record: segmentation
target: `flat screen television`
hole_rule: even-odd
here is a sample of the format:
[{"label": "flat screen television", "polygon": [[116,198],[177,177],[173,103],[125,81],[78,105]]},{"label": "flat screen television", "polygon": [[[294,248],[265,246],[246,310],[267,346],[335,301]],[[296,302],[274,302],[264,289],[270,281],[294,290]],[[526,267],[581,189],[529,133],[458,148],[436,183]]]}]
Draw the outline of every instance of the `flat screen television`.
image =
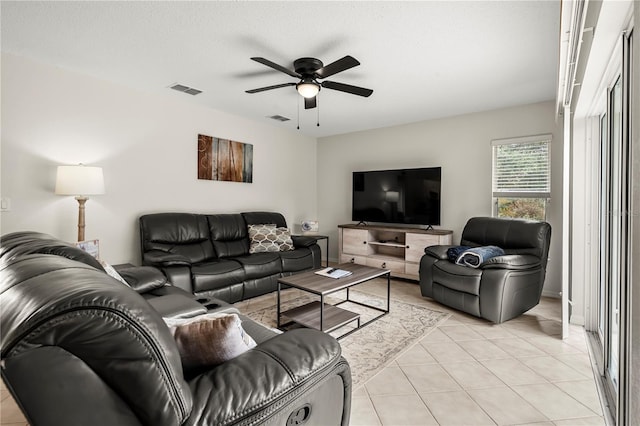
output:
[{"label": "flat screen television", "polygon": [[440,225],[441,197],[441,167],[369,171],[353,171],[352,214],[352,221],[421,225]]}]

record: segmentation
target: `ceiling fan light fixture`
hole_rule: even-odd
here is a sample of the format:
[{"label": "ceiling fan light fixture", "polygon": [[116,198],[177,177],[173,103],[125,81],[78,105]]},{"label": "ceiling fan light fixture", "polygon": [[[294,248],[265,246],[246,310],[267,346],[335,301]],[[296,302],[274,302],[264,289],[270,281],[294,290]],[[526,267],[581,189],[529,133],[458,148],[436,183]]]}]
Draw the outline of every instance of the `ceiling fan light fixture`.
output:
[{"label": "ceiling fan light fixture", "polygon": [[300,95],[306,98],[312,98],[316,96],[320,90],[320,86],[316,83],[312,81],[306,80],[297,84],[296,87],[297,90]]}]

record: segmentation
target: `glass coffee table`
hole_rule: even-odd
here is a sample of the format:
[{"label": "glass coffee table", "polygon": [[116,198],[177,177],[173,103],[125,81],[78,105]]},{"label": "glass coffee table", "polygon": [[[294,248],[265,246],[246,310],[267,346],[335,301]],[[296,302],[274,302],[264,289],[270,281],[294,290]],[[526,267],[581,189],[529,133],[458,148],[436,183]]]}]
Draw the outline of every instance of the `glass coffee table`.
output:
[{"label": "glass coffee table", "polygon": [[[280,278],[278,282],[277,299],[277,328],[282,329],[292,324],[296,323],[305,327],[320,330],[328,333],[357,320],[357,327],[341,335],[336,339],[341,339],[389,313],[390,307],[390,270],[349,263],[337,265],[336,268],[351,271],[351,275],[337,279],[321,276],[311,271]],[[386,309],[381,308],[350,299],[349,291],[351,287],[385,275],[387,279],[387,292]],[[319,301],[315,301],[281,312],[281,292],[283,284],[321,297]],[[382,313],[361,324],[360,314],[337,306],[347,302],[353,303]],[[345,289],[347,298],[333,304],[326,303],[326,297]],[[285,324],[281,323],[281,316],[285,316],[291,320]]]}]

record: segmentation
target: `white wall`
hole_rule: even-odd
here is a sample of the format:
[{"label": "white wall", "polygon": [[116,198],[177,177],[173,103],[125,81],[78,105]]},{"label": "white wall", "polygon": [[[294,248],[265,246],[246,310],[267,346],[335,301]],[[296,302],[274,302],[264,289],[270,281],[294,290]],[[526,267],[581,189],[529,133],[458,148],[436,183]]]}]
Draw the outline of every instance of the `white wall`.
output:
[{"label": "white wall", "polygon": [[562,129],[555,121],[554,101],[478,113],[318,139],[318,218],[320,222],[320,231],[330,236],[330,257],[335,261],[337,257],[337,225],[351,222],[351,180],[353,171],[364,170],[442,166],[442,195],[441,228],[454,230],[454,241],[459,241],[464,224],[471,216],[492,216],[491,183],[492,154],[490,140],[548,133],[553,133],[551,158],[552,164],[552,199],[547,219],[552,226],[552,240],[544,295],[558,297],[561,287],[562,183]]},{"label": "white wall", "polygon": [[[104,167],[107,194],[93,197],[87,202],[87,239],[100,238],[102,258],[112,263],[139,262],[138,218],[141,214],[164,211],[211,212],[225,213],[259,209],[281,211],[294,229],[302,219],[320,219],[320,232],[331,235],[330,258],[337,260],[337,224],[350,222],[352,171],[390,168],[443,166],[442,228],[454,230],[454,240],[459,240],[462,227],[470,216],[491,215],[491,153],[490,140],[553,132],[552,167],[552,203],[548,220],[554,229],[545,295],[557,296],[560,290],[561,194],[562,135],[555,123],[553,101],[537,104],[324,138],[317,141],[292,132],[193,104],[175,97],[159,97],[11,55],[2,54],[2,105],[1,196],[11,198],[11,211],[1,213],[0,230],[2,234],[19,230],[38,230],[71,241],[76,239],[77,202],[71,197],[53,195],[56,165],[82,163]],[[197,180],[196,175],[196,142],[198,133],[254,144],[254,184]]]},{"label": "white wall", "polygon": [[[76,240],[78,204],[73,197],[54,195],[56,165],[81,163],[104,167],[106,195],[91,197],[86,206],[86,239],[100,239],[101,256],[110,263],[130,262],[139,263],[139,237],[137,220],[140,215],[151,212],[177,211],[222,213],[255,210],[280,211],[291,227],[316,214],[316,139],[190,103],[174,96],[158,97],[19,57],[2,54],[2,123],[1,194],[11,200],[11,211],[1,213],[1,234],[21,230],[34,230],[48,233],[69,241]],[[198,133],[254,144],[253,184],[197,180],[197,137]]]}]

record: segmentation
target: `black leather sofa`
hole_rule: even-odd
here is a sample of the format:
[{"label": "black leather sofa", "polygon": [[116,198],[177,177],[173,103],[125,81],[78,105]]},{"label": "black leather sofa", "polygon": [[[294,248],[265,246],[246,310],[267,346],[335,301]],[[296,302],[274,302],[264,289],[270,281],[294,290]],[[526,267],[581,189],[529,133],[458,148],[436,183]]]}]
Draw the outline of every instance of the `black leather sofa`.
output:
[{"label": "black leather sofa", "polygon": [[[350,422],[351,382],[349,365],[341,356],[340,347],[336,340],[324,333],[309,329],[299,329],[279,334],[241,315],[242,327],[257,343],[257,347],[214,367],[185,373],[175,341],[161,316],[187,316],[209,310],[236,311],[233,307],[215,299],[198,301],[193,295],[167,284],[161,273],[145,267],[129,269],[122,272],[130,287],[107,275],[96,260],[78,248],[47,235],[31,232],[3,235],[0,247],[0,369],[3,380],[31,425],[84,425],[104,426],[153,425],[250,425],[265,424],[346,425]],[[162,314],[156,310],[156,305],[165,310]]]},{"label": "black leather sofa", "polygon": [[270,212],[246,212],[235,214],[218,214],[160,213],[144,215],[139,218],[142,258],[143,265],[155,266],[164,272],[172,284],[198,296],[212,296],[231,303],[276,291],[278,278],[305,270],[319,268],[321,264],[321,251],[314,238],[293,235],[294,250],[277,252],[249,253],[250,243],[247,225],[274,224],[279,227],[287,227],[286,221],[280,213]]},{"label": "black leather sofa", "polygon": [[501,323],[518,316],[537,305],[540,300],[545,279],[547,261],[551,237],[551,227],[547,222],[518,219],[483,217],[476,217],[468,220],[462,234],[460,246],[476,247],[493,245],[502,248],[506,254],[488,259],[476,268],[458,265],[448,259],[447,250],[453,246],[448,245],[430,246],[425,249],[425,254],[421,259],[419,274],[422,295],[469,314],[489,320],[495,323]]}]

